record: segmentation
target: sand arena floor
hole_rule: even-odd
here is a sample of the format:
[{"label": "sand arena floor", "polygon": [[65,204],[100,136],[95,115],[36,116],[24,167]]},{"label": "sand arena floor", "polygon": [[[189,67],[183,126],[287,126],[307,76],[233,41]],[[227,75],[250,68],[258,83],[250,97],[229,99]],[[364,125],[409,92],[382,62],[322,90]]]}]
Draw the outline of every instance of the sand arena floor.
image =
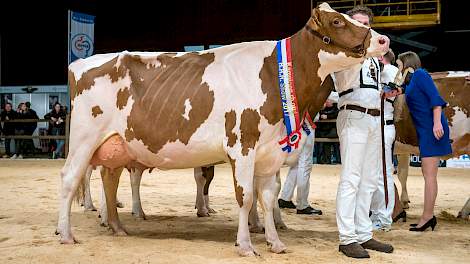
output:
[{"label": "sand arena floor", "polygon": [[[118,193],[119,199],[125,204],[125,208],[119,209],[121,220],[131,235],[126,237],[115,237],[107,228],[99,226],[98,212],[86,212],[75,203],[72,208],[72,229],[76,238],[82,243],[75,245],[60,245],[54,233],[57,221],[58,203],[59,173],[64,160],[0,160],[0,263],[357,263],[337,252],[338,236],[335,218],[335,198],[340,166],[314,165],[311,178],[310,201],[315,207],[323,210],[324,216],[297,216],[294,210],[283,210],[282,215],[290,230],[279,232],[280,238],[288,247],[288,253],[278,255],[267,252],[264,234],[252,234],[252,241],[261,257],[242,258],[237,255],[234,245],[237,231],[237,205],[234,195],[231,169],[226,165],[217,166],[211,189],[211,205],[218,212],[209,218],[197,218],[194,206],[196,189],[192,170],[155,171],[151,174],[144,173],[141,190],[143,208],[149,219],[145,221],[134,219],[131,213],[131,192],[128,172],[123,173]],[[408,222],[395,224],[392,231],[387,233],[376,233],[375,237],[393,244],[396,251],[392,254],[371,253],[371,259],[360,263],[466,263],[470,258],[470,222],[454,218],[470,194],[470,170],[441,168],[438,176],[439,188],[436,211],[439,220],[436,232],[412,233],[408,232],[408,224],[416,221],[422,207],[424,183],[419,169],[411,168],[409,182],[411,205]],[[99,206],[101,180],[95,171],[92,177],[92,193],[95,205]],[[282,168],[283,181],[288,169]]]}]

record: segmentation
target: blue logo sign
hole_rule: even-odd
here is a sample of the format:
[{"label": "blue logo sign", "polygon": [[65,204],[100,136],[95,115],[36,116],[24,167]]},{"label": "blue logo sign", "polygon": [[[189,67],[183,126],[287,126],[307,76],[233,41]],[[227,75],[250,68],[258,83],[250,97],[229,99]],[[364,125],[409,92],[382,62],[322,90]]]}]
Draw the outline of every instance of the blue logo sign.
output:
[{"label": "blue logo sign", "polygon": [[93,44],[91,39],[88,35],[84,34],[76,34],[72,39],[71,47],[72,53],[75,57],[80,58],[85,58],[93,54]]}]

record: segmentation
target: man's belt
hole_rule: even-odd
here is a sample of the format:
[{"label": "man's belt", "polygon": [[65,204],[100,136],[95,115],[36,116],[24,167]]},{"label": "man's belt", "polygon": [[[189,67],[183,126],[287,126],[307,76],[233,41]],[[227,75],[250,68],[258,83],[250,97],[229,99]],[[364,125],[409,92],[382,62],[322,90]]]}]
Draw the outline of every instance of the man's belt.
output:
[{"label": "man's belt", "polygon": [[341,110],[345,110],[345,109],[349,110],[353,110],[361,112],[366,113],[372,116],[380,116],[380,110],[378,109],[369,109],[356,105],[351,105],[347,104],[349,105],[344,105],[339,108]]},{"label": "man's belt", "polygon": [[386,125],[393,125],[394,124],[394,120],[393,119],[391,120],[386,120]]}]

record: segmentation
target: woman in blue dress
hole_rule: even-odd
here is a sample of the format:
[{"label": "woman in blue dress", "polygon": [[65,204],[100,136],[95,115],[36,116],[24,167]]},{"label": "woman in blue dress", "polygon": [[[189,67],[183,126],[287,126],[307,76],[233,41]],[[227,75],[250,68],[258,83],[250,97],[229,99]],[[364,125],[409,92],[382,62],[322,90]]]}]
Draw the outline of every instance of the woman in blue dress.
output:
[{"label": "woman in blue dress", "polygon": [[413,52],[406,52],[399,55],[397,62],[403,73],[407,68],[411,68],[412,75],[405,76],[404,92],[406,100],[417,134],[421,159],[421,167],[425,182],[424,207],[419,223],[411,225],[410,231],[425,231],[429,226],[433,230],[437,223],[434,213],[434,207],[438,189],[437,180],[437,174],[440,157],[451,154],[452,150],[449,138],[449,128],[447,120],[442,110],[447,104],[440,95],[431,77],[428,72],[421,68],[421,63],[417,54]]}]

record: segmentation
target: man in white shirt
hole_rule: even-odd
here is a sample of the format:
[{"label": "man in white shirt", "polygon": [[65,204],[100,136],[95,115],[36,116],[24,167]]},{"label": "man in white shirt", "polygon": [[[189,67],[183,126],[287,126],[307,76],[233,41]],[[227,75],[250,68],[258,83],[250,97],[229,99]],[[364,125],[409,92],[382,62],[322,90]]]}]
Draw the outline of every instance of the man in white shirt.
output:
[{"label": "man in white shirt", "polygon": [[[372,223],[369,217],[369,212],[372,195],[378,187],[381,164],[380,100],[382,91],[380,77],[380,68],[377,58],[368,58],[363,63],[341,72],[335,73],[335,85],[340,97],[338,106],[340,110],[337,120],[337,129],[340,142],[340,147],[342,166],[336,201],[336,216],[340,242],[339,251],[349,257],[358,258],[370,258],[369,253],[364,249],[369,249],[389,253],[393,252],[393,246],[378,241],[372,238]],[[357,6],[346,14],[365,25],[369,26],[373,15],[370,9],[362,6]]]},{"label": "man in white shirt", "polygon": [[[388,197],[388,205],[385,204],[385,197],[384,184],[380,181],[376,190],[373,195],[370,209],[371,213],[370,217],[373,224],[373,229],[378,230],[389,231],[391,228],[395,197],[394,182],[392,172],[393,168],[392,157],[392,146],[395,139],[395,129],[393,117],[394,113],[394,109],[393,104],[395,97],[390,98],[386,98],[384,104],[384,117],[385,121],[384,132],[385,154]],[[393,83],[398,72],[398,68],[392,65],[395,61],[395,56],[391,48],[388,53],[380,57],[379,61],[384,65],[381,74],[381,80],[382,84],[387,84],[391,81]],[[380,180],[384,176],[380,173]]]}]

